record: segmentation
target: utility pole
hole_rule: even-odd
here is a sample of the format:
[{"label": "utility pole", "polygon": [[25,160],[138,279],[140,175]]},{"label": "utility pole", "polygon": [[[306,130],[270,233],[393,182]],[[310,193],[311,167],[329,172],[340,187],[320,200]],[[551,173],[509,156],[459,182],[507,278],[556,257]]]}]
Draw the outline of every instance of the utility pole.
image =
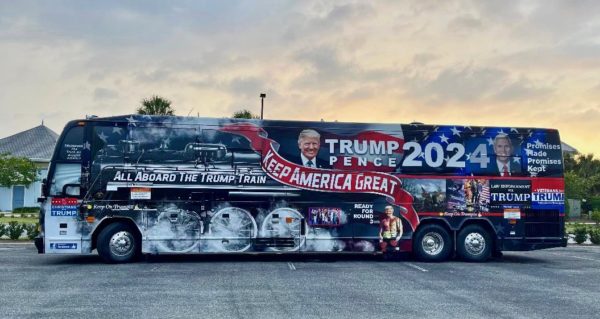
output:
[{"label": "utility pole", "polygon": [[264,99],[266,98],[266,94],[264,93],[260,93],[260,95],[259,95],[261,99],[261,112],[260,117],[261,121],[263,119],[264,105]]}]

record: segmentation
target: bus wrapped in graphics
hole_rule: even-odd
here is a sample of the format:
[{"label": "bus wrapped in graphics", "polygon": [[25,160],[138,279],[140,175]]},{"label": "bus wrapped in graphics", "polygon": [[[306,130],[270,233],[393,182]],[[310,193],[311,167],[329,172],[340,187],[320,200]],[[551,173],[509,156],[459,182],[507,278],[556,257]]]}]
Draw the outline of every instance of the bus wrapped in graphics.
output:
[{"label": "bus wrapped in graphics", "polygon": [[40,199],[42,232],[35,242],[39,253],[58,254],[78,254],[96,252],[108,262],[128,262],[143,254],[179,253],[304,252],[365,252],[389,254],[410,251],[420,260],[441,261],[455,255],[468,261],[483,261],[502,250],[529,250],[565,246],[563,161],[558,131],[551,129],[503,127],[477,127],[413,124],[377,124],[198,118],[129,115],[73,121],[67,124],[58,141]]}]

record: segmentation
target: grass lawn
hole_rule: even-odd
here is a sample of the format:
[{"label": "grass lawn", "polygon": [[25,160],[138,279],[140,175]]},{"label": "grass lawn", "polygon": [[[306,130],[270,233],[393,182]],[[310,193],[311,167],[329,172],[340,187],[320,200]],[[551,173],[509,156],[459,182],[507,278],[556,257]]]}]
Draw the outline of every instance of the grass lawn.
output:
[{"label": "grass lawn", "polygon": [[39,222],[38,218],[34,218],[16,217],[17,218],[9,217],[4,217],[0,218],[0,223],[4,223],[7,224],[12,221],[16,221],[20,223],[31,224],[35,224]]}]

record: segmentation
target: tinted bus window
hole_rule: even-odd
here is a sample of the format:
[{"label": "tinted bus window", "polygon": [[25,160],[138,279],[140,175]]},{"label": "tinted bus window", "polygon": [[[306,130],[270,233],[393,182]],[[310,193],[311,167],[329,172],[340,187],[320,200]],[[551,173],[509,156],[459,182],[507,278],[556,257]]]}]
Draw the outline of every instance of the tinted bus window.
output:
[{"label": "tinted bus window", "polygon": [[78,126],[70,129],[61,142],[57,160],[63,162],[77,162],[81,161],[81,152],[83,148],[83,137],[84,127]]}]

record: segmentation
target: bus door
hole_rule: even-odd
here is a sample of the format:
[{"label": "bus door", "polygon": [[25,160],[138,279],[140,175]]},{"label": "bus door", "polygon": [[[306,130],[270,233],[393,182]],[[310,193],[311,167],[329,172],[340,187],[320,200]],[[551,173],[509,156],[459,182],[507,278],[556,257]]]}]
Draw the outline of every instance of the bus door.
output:
[{"label": "bus door", "polygon": [[84,130],[86,126],[73,126],[65,131],[58,144],[58,149],[48,174],[47,198],[43,205],[44,219],[45,253],[82,253],[82,233],[79,212],[79,207],[81,200],[82,157]]}]

